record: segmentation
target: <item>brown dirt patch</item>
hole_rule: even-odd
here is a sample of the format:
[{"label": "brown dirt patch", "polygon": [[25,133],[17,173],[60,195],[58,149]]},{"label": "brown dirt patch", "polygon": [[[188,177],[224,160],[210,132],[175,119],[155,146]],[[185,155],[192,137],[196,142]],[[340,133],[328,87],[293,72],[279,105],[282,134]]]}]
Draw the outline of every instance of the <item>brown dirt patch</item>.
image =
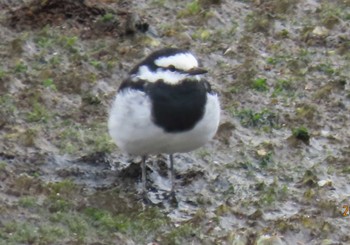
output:
[{"label": "brown dirt patch", "polygon": [[148,24],[142,20],[138,15],[129,11],[128,6],[121,1],[117,4],[117,7],[110,8],[106,1],[100,0],[93,1],[75,0],[34,0],[27,5],[15,9],[9,8],[6,24],[11,28],[19,30],[32,29],[39,29],[48,26],[58,26],[65,29],[72,30],[79,33],[83,37],[87,38],[92,37],[96,37],[102,34],[116,36],[120,36],[126,34],[132,34],[138,31],[145,32],[148,28]]}]

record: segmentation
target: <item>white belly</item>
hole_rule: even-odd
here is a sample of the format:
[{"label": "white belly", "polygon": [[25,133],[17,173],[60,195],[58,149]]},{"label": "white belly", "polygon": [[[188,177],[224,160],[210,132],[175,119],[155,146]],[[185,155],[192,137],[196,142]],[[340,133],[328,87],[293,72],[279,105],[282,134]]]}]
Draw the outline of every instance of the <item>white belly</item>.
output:
[{"label": "white belly", "polygon": [[139,155],[166,153],[188,152],[200,147],[212,139],[216,132],[219,124],[220,114],[220,107],[218,99],[216,95],[208,94],[207,103],[203,118],[196,124],[194,128],[188,131],[173,133],[167,133],[161,128],[152,123],[151,102],[143,91],[134,91],[128,89],[117,95],[111,109],[108,124],[109,132],[112,138],[120,149],[130,154]]}]

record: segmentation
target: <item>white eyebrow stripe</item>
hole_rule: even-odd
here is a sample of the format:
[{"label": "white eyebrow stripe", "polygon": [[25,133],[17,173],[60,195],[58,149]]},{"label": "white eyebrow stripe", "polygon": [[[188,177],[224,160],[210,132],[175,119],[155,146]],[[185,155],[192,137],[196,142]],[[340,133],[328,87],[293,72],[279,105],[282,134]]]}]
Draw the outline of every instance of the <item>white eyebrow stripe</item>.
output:
[{"label": "white eyebrow stripe", "polygon": [[190,53],[180,53],[175,55],[166,57],[162,57],[155,60],[154,62],[157,66],[166,68],[172,65],[177,69],[186,71],[198,66],[198,62],[196,58]]}]

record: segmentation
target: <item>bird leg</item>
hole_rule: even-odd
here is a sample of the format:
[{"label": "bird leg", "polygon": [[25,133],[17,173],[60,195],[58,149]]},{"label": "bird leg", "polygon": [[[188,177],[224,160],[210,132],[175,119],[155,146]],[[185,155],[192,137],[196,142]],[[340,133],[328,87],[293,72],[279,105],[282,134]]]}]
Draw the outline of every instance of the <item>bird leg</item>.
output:
[{"label": "bird leg", "polygon": [[174,169],[173,164],[174,166],[173,154],[170,154],[169,156],[170,166],[171,178],[170,176],[171,182],[171,195],[174,195],[175,194],[175,190],[174,175]]},{"label": "bird leg", "polygon": [[146,184],[146,162],[147,156],[142,156],[142,192],[145,197],[147,191]]}]

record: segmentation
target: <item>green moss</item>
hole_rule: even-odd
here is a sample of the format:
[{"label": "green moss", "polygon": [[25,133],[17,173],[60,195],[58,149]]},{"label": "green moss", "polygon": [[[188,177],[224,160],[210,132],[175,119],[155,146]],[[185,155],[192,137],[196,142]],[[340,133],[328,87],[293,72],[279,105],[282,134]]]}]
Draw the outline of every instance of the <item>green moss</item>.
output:
[{"label": "green moss", "polygon": [[309,144],[310,139],[310,135],[308,129],[306,127],[302,126],[292,129],[292,134],[296,139],[300,140],[305,143]]},{"label": "green moss", "polygon": [[267,84],[267,79],[265,78],[257,78],[252,81],[252,88],[258,91],[268,91],[269,89],[269,88]]}]

